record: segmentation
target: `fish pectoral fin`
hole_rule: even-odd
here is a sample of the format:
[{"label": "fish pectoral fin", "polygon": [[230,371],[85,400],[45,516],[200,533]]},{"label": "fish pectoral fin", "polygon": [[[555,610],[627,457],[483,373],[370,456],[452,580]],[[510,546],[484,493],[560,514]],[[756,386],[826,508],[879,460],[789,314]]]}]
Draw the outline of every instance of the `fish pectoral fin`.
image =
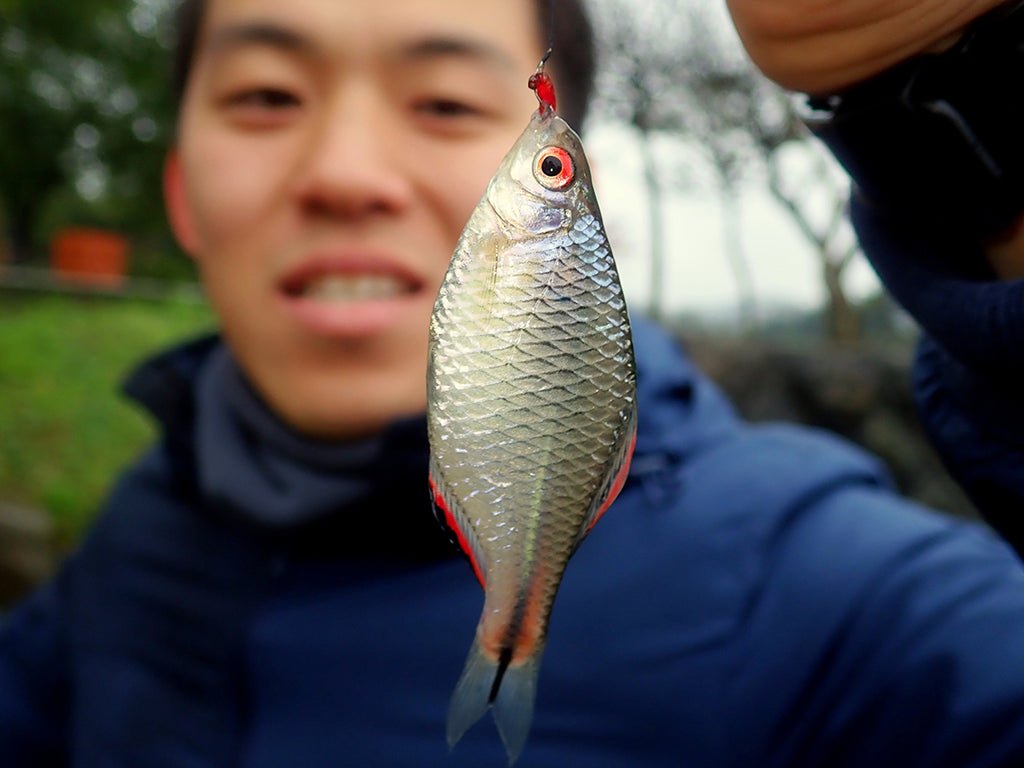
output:
[{"label": "fish pectoral fin", "polygon": [[542,649],[540,645],[525,661],[510,663],[511,651],[494,660],[484,654],[478,640],[474,640],[461,676],[452,695],[447,724],[447,739],[449,747],[453,747],[467,730],[485,714],[488,708],[493,707],[492,713],[506,750],[510,766],[518,758],[525,744],[533,718],[537,679]]},{"label": "fish pectoral fin", "polygon": [[482,549],[475,531],[462,510],[458,501],[447,489],[433,453],[430,458],[429,481],[435,517],[452,541],[463,553],[470,563],[481,586],[485,585],[485,565]]},{"label": "fish pectoral fin", "polygon": [[625,484],[629,471],[637,434],[637,410],[635,402],[617,449],[603,485],[593,502],[574,545],[575,552],[590,531],[615,500]]}]

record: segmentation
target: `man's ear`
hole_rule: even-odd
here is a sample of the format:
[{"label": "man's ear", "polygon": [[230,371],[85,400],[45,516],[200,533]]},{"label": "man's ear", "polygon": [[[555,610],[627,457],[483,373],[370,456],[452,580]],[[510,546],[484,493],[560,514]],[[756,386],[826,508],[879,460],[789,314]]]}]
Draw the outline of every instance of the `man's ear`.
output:
[{"label": "man's ear", "polygon": [[176,147],[172,147],[167,153],[163,170],[163,189],[165,206],[172,231],[181,248],[192,257],[196,255],[198,244],[194,218],[187,197],[181,159]]}]

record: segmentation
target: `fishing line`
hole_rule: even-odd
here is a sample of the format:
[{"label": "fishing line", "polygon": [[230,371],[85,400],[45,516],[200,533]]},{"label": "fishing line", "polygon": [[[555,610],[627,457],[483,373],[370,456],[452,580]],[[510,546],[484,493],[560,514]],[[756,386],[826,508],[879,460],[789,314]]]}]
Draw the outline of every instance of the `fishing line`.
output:
[{"label": "fishing line", "polygon": [[555,4],[556,0],[549,0],[549,4],[548,43],[546,51],[537,66],[534,74],[539,74],[543,72],[545,65],[552,53],[553,49],[555,18]]},{"label": "fishing line", "polygon": [[549,8],[550,12],[549,19],[549,35],[547,51],[541,61],[540,66],[543,66],[551,55],[554,41],[555,21],[555,4],[556,0],[549,0]]},{"label": "fishing line", "polygon": [[549,33],[548,46],[534,73],[530,78],[528,84],[531,89],[535,91],[540,105],[539,110],[542,114],[547,110],[554,112],[556,108],[556,101],[554,87],[550,77],[544,72],[545,66],[553,50],[555,23],[555,0],[549,0],[550,15],[549,20]]}]

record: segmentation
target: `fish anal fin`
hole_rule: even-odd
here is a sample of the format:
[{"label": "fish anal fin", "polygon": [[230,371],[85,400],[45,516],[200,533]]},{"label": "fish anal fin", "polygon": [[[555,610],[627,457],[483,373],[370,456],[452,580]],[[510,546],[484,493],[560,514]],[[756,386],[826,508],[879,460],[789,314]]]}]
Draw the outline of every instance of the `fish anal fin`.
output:
[{"label": "fish anal fin", "polygon": [[469,561],[481,586],[485,586],[482,552],[476,536],[458,502],[448,493],[432,456],[430,461],[429,482],[431,494],[434,504],[435,517]]},{"label": "fish anal fin", "polygon": [[579,546],[582,541],[615,500],[623,488],[628,477],[633,451],[635,447],[637,427],[637,414],[635,407],[627,426],[626,432],[604,486],[596,496],[587,517],[582,525],[580,534],[575,543],[575,547]]}]

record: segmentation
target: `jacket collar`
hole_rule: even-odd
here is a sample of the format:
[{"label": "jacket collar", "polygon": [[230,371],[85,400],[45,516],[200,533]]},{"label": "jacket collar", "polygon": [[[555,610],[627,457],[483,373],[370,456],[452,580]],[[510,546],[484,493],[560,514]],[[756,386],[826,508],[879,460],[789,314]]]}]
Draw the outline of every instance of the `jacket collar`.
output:
[{"label": "jacket collar", "polygon": [[[639,429],[629,482],[641,481],[649,487],[671,474],[694,452],[734,432],[738,423],[731,406],[708,380],[699,374],[675,341],[649,321],[634,317],[633,326],[638,372]],[[221,431],[211,435],[209,418],[205,416],[201,382],[227,353],[220,336],[210,334],[158,355],[143,363],[125,382],[124,391],[151,412],[163,429],[165,440],[196,481],[201,497],[211,490],[207,462],[218,461],[214,447],[225,434],[236,447],[242,443]],[[426,475],[426,435],[419,419],[396,425],[389,439],[377,446],[341,447],[342,465],[331,467],[331,472],[345,470],[345,455],[370,459],[352,458],[351,471],[357,473],[367,469],[359,461],[379,461],[397,451],[404,454],[399,463],[405,473]],[[254,392],[242,382],[244,398],[236,390],[231,399],[249,401],[242,413],[243,429],[250,430],[248,441],[254,436],[281,444],[289,459],[303,453],[294,449],[304,442],[273,418]],[[245,499],[226,500],[241,515],[249,505]],[[219,495],[231,484],[224,475],[214,486]],[[277,521],[286,525],[291,518],[285,515]],[[296,514],[294,520],[307,517],[303,514]]]}]

